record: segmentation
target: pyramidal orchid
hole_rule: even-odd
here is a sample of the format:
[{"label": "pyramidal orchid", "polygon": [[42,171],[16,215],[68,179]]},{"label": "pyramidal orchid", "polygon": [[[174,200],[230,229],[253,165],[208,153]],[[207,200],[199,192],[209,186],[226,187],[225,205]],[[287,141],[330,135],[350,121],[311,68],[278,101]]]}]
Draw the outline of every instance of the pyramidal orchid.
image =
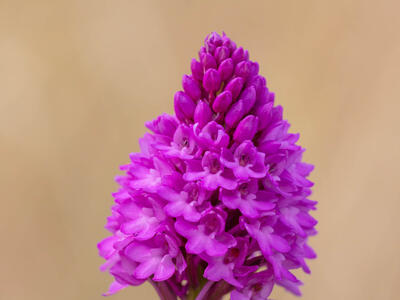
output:
[{"label": "pyramidal orchid", "polygon": [[250,60],[248,51],[238,46],[224,34],[210,33],[199,51],[199,59],[191,61],[191,74],[182,76],[182,89],[174,95],[175,116],[164,114],[145,125],[153,133],[148,133],[139,141],[141,152],[130,155],[131,163],[120,167],[126,173],[116,179],[121,188],[113,194],[115,201],[105,227],[113,234],[98,244],[99,253],[107,262],[100,268],[115,277],[106,295],[110,295],[126,287],[150,282],[163,300],[183,299],[218,300],[228,293],[233,300],[267,299],[276,284],[299,296],[301,282],[291,271],[300,268],[309,273],[305,260],[315,258],[315,253],[307,243],[308,237],[317,233],[314,227],[317,222],[308,212],[315,209],[316,202],[309,199],[313,183],[306,179],[314,167],[302,161],[303,148],[296,144],[300,135],[288,133],[289,123],[282,119],[282,107],[274,105],[275,94],[266,87],[266,79],[259,74],[259,64]]}]

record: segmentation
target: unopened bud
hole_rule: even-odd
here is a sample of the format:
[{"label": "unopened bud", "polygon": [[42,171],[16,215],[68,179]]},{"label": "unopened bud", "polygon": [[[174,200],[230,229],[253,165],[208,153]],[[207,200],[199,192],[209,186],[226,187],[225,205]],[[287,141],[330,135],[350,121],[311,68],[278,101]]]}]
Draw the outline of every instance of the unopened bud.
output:
[{"label": "unopened bud", "polygon": [[195,123],[199,123],[200,127],[202,127],[206,124],[212,120],[212,112],[208,104],[203,101],[199,101],[196,107],[194,114],[194,121]]},{"label": "unopened bud", "polygon": [[226,80],[231,77],[233,72],[234,66],[233,60],[230,58],[223,60],[222,62],[219,66],[218,71],[219,72],[221,76],[221,80]]},{"label": "unopened bud", "polygon": [[225,89],[226,91],[230,91],[232,94],[232,99],[235,100],[236,100],[242,89],[244,82],[243,78],[239,77],[235,78],[229,82]]},{"label": "unopened bud", "polygon": [[235,142],[240,143],[244,141],[245,140],[249,140],[253,139],[257,131],[258,127],[258,118],[253,115],[248,115],[250,116],[245,117],[238,125],[234,133],[233,138]]},{"label": "unopened bud", "polygon": [[220,46],[222,47],[218,47],[215,51],[214,56],[218,64],[219,63],[220,63],[229,57],[230,52],[228,48],[224,46]]},{"label": "unopened bud", "polygon": [[191,69],[193,77],[194,78],[198,80],[202,80],[204,75],[203,68],[202,64],[195,59],[192,59],[191,65]]},{"label": "unopened bud", "polygon": [[242,47],[237,48],[234,52],[233,52],[231,57],[233,60],[235,64],[236,64],[241,61],[245,59],[245,55],[244,51]]},{"label": "unopened bud", "polygon": [[217,68],[217,64],[215,59],[211,54],[207,53],[202,56],[202,63],[205,69],[206,70],[211,68],[215,69]]},{"label": "unopened bud", "polygon": [[270,119],[271,110],[273,106],[273,104],[274,103],[270,102],[263,105],[257,109],[256,115],[258,118],[258,130],[260,131],[266,128]]},{"label": "unopened bud", "polygon": [[186,75],[184,75],[182,79],[182,85],[185,92],[188,95],[194,100],[196,100],[200,99],[201,95],[201,90],[198,83],[190,76]]},{"label": "unopened bud", "polygon": [[179,92],[175,93],[174,100],[174,106],[176,115],[180,120],[184,122],[188,119],[193,119],[194,112],[196,106],[192,99],[182,91],[177,91]]},{"label": "unopened bud", "polygon": [[206,91],[210,92],[217,91],[219,90],[221,83],[221,79],[220,75],[217,70],[213,69],[208,69],[205,74],[203,80],[203,85]]},{"label": "unopened bud", "polygon": [[251,72],[251,62],[249,61],[242,61],[238,63],[235,68],[235,75],[238,76],[242,77],[245,79],[246,79],[250,76]]},{"label": "unopened bud", "polygon": [[240,96],[240,99],[243,101],[245,112],[246,115],[251,110],[255,103],[256,99],[256,91],[254,86],[251,86],[244,89]]},{"label": "unopened bud", "polygon": [[223,92],[217,96],[213,103],[213,110],[216,112],[224,112],[228,109],[232,102],[232,95],[230,91],[225,91]]},{"label": "unopened bud", "polygon": [[244,101],[240,100],[235,103],[232,106],[229,110],[225,117],[225,123],[228,128],[232,128],[241,120],[244,115],[244,107],[243,102]]}]

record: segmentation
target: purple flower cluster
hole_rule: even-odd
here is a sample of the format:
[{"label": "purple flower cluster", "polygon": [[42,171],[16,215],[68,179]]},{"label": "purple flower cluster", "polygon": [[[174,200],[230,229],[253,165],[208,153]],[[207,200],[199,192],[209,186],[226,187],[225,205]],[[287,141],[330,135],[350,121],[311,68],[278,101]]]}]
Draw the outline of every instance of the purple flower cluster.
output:
[{"label": "purple flower cluster", "polygon": [[304,149],[296,145],[299,135],[288,133],[289,123],[282,119],[282,107],[274,105],[274,94],[267,89],[265,77],[258,75],[259,65],[249,60],[249,54],[223,34],[210,33],[199,53],[199,60],[192,59],[190,75],[184,75],[182,82],[183,90],[176,93],[174,99],[175,116],[164,114],[146,125],[153,133],[147,133],[140,141],[141,152],[132,154],[130,163],[121,167],[125,175],[116,178],[121,188],[114,194],[115,202],[106,227],[113,234],[98,244],[100,254],[107,262],[101,267],[116,278],[106,295],[112,294],[129,285],[138,285],[147,280],[153,284],[162,299],[219,299],[229,292],[232,300],[267,299],[276,283],[299,296],[301,283],[290,271],[299,267],[309,274],[305,259],[315,258],[315,253],[307,244],[307,237],[315,234],[316,220],[308,214],[315,208],[316,202],[309,200],[313,183],[306,179],[314,167],[301,161]]}]

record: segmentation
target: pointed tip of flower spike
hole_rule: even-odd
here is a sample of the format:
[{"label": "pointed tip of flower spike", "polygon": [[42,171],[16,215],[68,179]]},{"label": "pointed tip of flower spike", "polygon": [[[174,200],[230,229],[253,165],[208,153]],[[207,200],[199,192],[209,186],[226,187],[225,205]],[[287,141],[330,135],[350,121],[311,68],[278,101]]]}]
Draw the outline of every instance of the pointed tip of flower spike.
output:
[{"label": "pointed tip of flower spike", "polygon": [[210,53],[214,53],[216,47],[221,46],[223,42],[223,38],[216,32],[212,32],[208,35],[207,35],[204,42],[207,49]]}]

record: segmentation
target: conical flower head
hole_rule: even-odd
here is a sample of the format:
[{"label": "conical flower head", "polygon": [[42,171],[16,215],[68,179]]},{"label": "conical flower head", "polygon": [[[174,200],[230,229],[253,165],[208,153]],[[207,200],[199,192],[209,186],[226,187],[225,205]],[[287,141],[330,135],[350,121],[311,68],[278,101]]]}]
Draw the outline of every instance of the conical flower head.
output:
[{"label": "conical flower head", "polygon": [[308,237],[315,234],[316,220],[308,213],[315,208],[316,202],[309,200],[312,184],[307,178],[314,167],[301,161],[304,149],[296,144],[299,135],[288,133],[289,123],[282,119],[282,107],[274,105],[275,95],[267,88],[265,78],[258,74],[259,64],[250,60],[248,52],[234,43],[224,34],[210,33],[200,50],[198,59],[191,62],[191,74],[182,76],[182,89],[174,95],[175,116],[164,114],[145,125],[152,131],[140,140],[141,152],[132,154],[130,163],[121,167],[126,174],[117,178],[120,188],[114,195],[115,202],[106,227],[113,234],[98,244],[100,255],[107,260],[102,270],[107,270],[116,278],[107,295],[127,286],[141,284],[148,279],[166,300],[196,295],[202,289],[197,299],[209,299],[211,294],[216,299],[231,291],[231,299],[266,299],[277,284],[296,294],[300,294],[299,287],[301,283],[290,271],[299,267],[309,274],[305,259],[315,258],[315,253],[307,244]]}]

